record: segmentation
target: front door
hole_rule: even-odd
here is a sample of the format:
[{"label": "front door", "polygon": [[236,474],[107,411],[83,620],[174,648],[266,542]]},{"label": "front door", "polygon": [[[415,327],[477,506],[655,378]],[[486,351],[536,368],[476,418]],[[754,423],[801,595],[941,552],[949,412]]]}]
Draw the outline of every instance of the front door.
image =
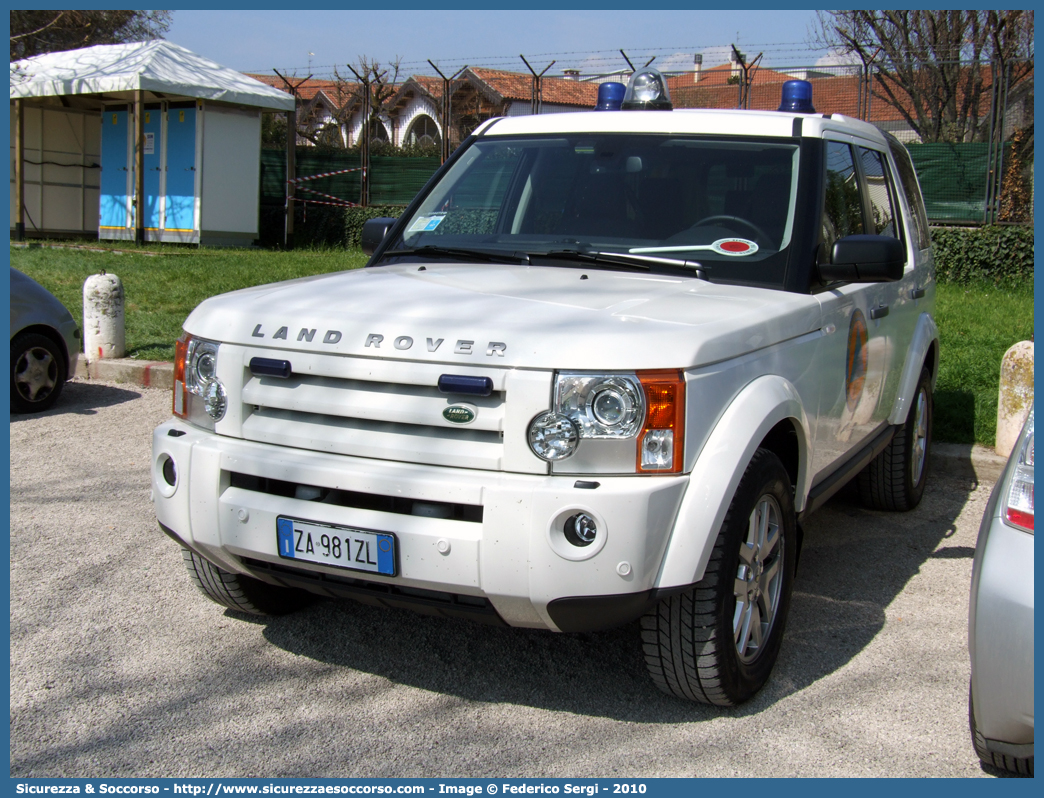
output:
[{"label": "front door", "polygon": [[[872,435],[886,423],[896,397],[901,359],[901,320],[896,307],[899,296],[898,282],[831,285],[816,295],[822,305],[824,336],[819,370],[822,375],[818,418],[816,425],[813,470],[816,475],[828,469],[860,441]],[[883,154],[865,147],[839,141],[827,141],[826,190],[822,242],[828,250],[836,239],[853,234],[899,235]]]}]

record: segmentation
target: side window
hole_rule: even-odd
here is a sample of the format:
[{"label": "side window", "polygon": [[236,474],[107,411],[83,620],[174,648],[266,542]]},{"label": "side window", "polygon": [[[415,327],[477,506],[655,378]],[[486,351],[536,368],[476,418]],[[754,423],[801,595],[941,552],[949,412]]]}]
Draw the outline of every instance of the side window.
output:
[{"label": "side window", "polygon": [[821,228],[821,242],[830,248],[837,239],[853,234],[860,234],[864,232],[861,196],[851,147],[844,143],[828,141],[826,153],[826,178],[824,211]]},{"label": "side window", "polygon": [[899,238],[899,231],[892,200],[883,153],[859,147],[863,170],[866,180],[872,218],[872,228],[870,232],[875,234]]},{"label": "side window", "polygon": [[918,249],[925,249],[931,246],[930,230],[918,181],[911,157],[905,148],[897,140],[890,140],[889,145],[898,170],[899,181],[911,212],[914,230]]}]

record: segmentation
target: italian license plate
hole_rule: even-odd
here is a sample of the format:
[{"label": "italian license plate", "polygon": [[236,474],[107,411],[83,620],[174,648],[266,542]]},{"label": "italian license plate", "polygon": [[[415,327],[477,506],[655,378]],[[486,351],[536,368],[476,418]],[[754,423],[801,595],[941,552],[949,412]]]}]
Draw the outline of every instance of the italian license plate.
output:
[{"label": "italian license plate", "polygon": [[278,554],[283,558],[393,576],[396,572],[395,537],[390,534],[304,521],[285,517],[277,517]]}]

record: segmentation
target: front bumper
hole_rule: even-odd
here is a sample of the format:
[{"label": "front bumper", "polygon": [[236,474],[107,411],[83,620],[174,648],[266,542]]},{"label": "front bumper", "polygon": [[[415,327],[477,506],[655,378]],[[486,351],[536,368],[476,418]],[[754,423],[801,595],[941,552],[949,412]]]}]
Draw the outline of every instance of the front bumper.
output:
[{"label": "front bumper", "polygon": [[[157,520],[177,539],[224,569],[332,595],[345,595],[392,604],[415,604],[449,595],[462,615],[486,601],[508,625],[567,631],[584,631],[626,623],[663,596],[654,585],[688,480],[687,475],[582,478],[527,475],[419,465],[314,452],[223,437],[171,419],[153,432],[152,484]],[[280,514],[321,523],[394,533],[398,545],[399,569],[394,578],[283,559],[277,549],[276,519]],[[580,510],[597,519],[599,533],[593,545],[573,547],[561,533],[564,520]],[[323,500],[295,499],[323,491]]]}]

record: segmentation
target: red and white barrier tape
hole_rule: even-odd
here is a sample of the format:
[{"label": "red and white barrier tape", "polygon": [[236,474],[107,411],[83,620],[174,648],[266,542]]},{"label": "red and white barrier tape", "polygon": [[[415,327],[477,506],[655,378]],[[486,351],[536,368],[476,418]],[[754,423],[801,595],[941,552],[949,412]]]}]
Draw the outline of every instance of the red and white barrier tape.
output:
[{"label": "red and white barrier tape", "polygon": [[356,167],[337,171],[322,173],[295,178],[291,180],[287,180],[287,183],[298,183],[310,180],[317,179],[344,174],[356,171],[363,171],[365,175],[365,169],[362,167]]}]

